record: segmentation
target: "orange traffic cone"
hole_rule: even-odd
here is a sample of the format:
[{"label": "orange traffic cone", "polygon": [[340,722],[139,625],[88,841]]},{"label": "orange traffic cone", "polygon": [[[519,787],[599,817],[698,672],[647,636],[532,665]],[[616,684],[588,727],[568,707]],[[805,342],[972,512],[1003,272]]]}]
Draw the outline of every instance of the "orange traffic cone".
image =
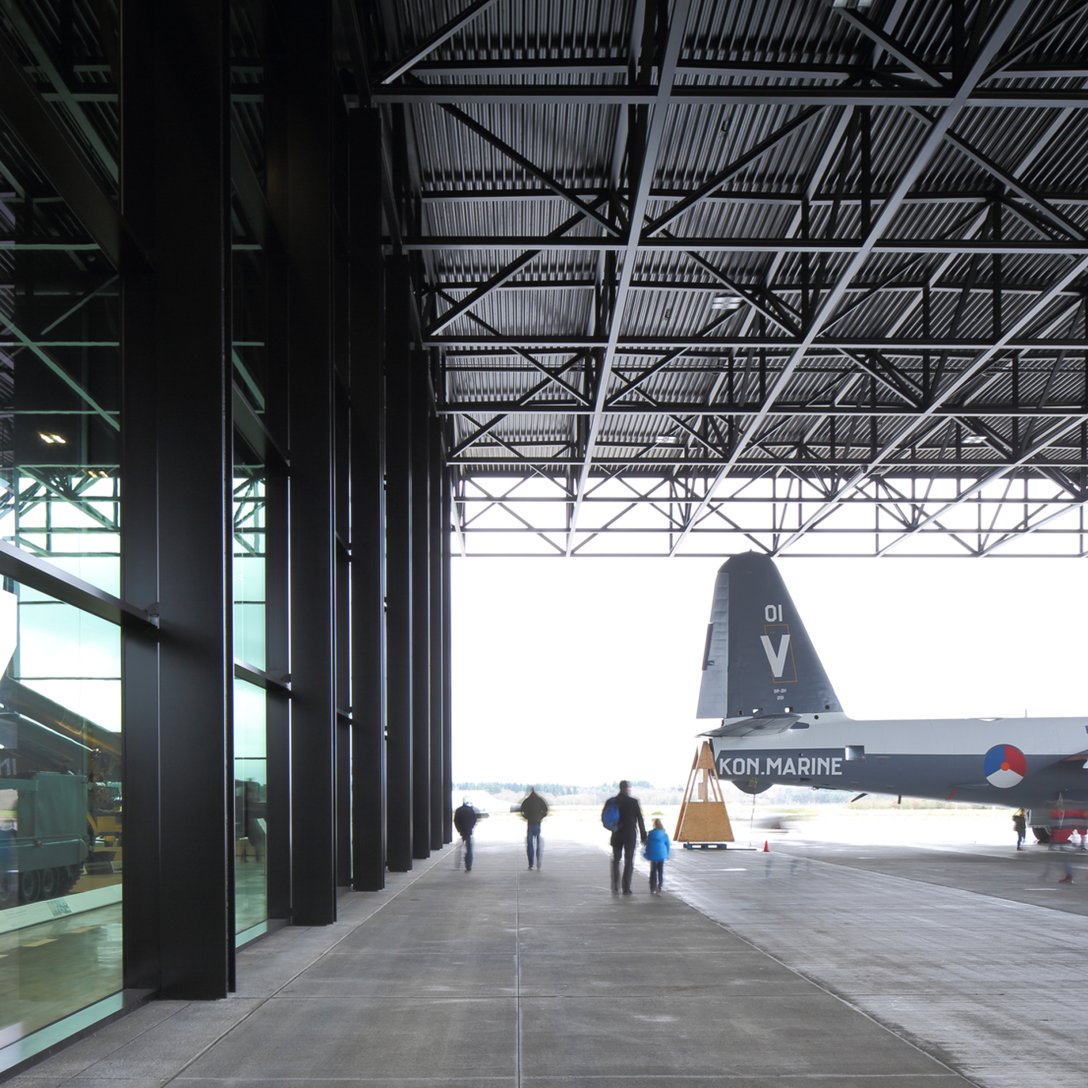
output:
[{"label": "orange traffic cone", "polygon": [[769,852],[769,841],[765,840],[764,846],[763,848],[763,852]]}]

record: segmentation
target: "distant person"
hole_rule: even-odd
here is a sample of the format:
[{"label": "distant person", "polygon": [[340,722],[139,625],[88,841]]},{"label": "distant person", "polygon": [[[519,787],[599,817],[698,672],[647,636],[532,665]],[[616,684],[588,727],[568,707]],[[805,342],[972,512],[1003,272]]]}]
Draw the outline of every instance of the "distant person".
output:
[{"label": "distant person", "polygon": [[473,860],[473,830],[477,821],[477,815],[475,810],[466,798],[461,805],[454,813],[453,819],[455,827],[462,839],[464,855],[464,868],[466,872],[471,871]]},{"label": "distant person", "polygon": [[1012,818],[1017,838],[1016,848],[1018,851],[1023,849],[1026,833],[1026,814],[1024,809],[1020,808],[1015,811]]},{"label": "distant person", "polygon": [[660,818],[654,818],[652,828],[646,837],[645,856],[650,863],[650,871],[649,882],[651,894],[661,895],[663,888],[663,879],[664,863],[670,852],[670,841]]},{"label": "distant person", "polygon": [[549,810],[546,801],[531,787],[528,795],[522,802],[519,811],[527,822],[526,847],[529,871],[534,868],[534,860],[537,871],[541,869],[542,853],[541,825]]},{"label": "distant person", "polygon": [[645,844],[647,836],[640,805],[637,799],[629,795],[630,784],[626,779],[619,783],[619,793],[607,801],[602,812],[602,821],[609,827],[611,822],[608,818],[610,805],[618,811],[611,837],[611,844],[613,853],[610,872],[612,894],[618,894],[620,890],[619,861],[622,853],[624,860],[622,883],[622,894],[628,895],[632,894],[631,886],[636,836]]}]

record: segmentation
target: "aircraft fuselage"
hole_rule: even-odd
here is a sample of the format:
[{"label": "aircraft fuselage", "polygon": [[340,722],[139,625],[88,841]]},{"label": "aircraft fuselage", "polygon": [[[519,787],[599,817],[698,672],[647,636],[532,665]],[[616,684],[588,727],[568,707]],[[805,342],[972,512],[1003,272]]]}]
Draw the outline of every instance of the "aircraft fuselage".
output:
[{"label": "aircraft fuselage", "polygon": [[836,712],[817,715],[806,715],[791,727],[771,733],[761,729],[757,718],[751,721],[752,732],[744,735],[745,719],[722,722],[738,730],[736,734],[710,737],[718,775],[753,793],[775,784],[877,793],[1048,810],[1057,802],[1078,807],[1088,804],[1083,759],[1070,759],[1070,754],[1088,749],[1088,718],[954,719],[859,721]]}]

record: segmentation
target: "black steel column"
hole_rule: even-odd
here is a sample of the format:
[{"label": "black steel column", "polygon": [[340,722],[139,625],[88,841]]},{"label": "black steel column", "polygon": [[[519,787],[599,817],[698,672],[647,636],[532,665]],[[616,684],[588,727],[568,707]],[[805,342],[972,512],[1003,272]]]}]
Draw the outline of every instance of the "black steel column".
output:
[{"label": "black steel column", "polygon": [[[161,994],[179,998],[223,998],[231,985],[234,959],[232,857],[232,741],[233,676],[231,567],[232,475],[230,328],[230,84],[227,1],[181,0],[152,8],[154,46],[153,123],[149,134],[153,164],[154,342],[158,466],[160,647],[160,904]],[[145,768],[129,766],[125,789]]]},{"label": "black steel column", "polygon": [[385,343],[386,347],[387,569],[387,840],[389,870],[398,872],[411,870],[413,851],[413,807],[412,562],[412,364],[410,310],[410,279],[407,259],[395,256],[387,262]]},{"label": "black steel column", "polygon": [[[282,244],[288,228],[288,79],[286,47],[279,22],[267,15],[272,0],[266,0],[264,94],[267,301],[266,330],[268,369],[264,422],[280,456],[268,459],[266,485],[266,671],[285,682],[290,676],[290,467],[283,459],[290,447],[290,324],[289,320],[290,266]],[[268,917],[288,920],[291,916],[292,876],[291,839],[291,705],[286,693],[270,691],[267,701],[267,809]]]},{"label": "black steel column", "polygon": [[292,920],[297,924],[327,924],[336,920],[335,791],[334,596],[332,303],[333,241],[332,233],[333,105],[331,10],[328,1],[288,0],[286,8],[287,98],[287,227],[285,246],[291,267],[290,394],[292,669]]},{"label": "black steel column", "polygon": [[443,846],[443,813],[450,803],[449,793],[446,789],[443,699],[443,624],[442,620],[443,580],[443,555],[441,545],[443,458],[441,422],[436,415],[430,420],[429,495],[429,542],[430,574],[429,601],[430,651],[429,655],[431,760],[430,785],[430,844],[432,851]]},{"label": "black steel column", "polygon": [[386,836],[385,557],[385,385],[381,347],[384,337],[384,277],[381,242],[381,128],[379,111],[356,109],[349,114],[350,166],[350,259],[351,525],[353,790],[353,886],[358,890],[379,890],[385,886]]},{"label": "black steel column", "polygon": [[411,550],[412,608],[412,700],[413,762],[413,857],[422,859],[429,856],[431,845],[431,797],[430,594],[430,537],[431,523],[429,475],[431,470],[429,452],[431,396],[425,356],[421,351],[412,359],[411,488],[412,516]]},{"label": "black steel column", "polygon": [[[335,382],[335,579],[335,692],[336,725],[335,738],[336,784],[336,883],[339,888],[352,884],[353,827],[352,812],[352,742],[350,664],[350,522],[349,518],[350,478],[350,401],[343,381],[338,375]],[[336,276],[342,291],[348,278]]]},{"label": "black steel column", "polygon": [[[126,819],[124,834],[126,865],[123,902],[124,987],[157,990],[160,981],[159,882],[160,845],[158,637],[148,633],[125,629],[122,642],[122,689],[125,773],[124,788]],[[156,367],[147,364],[154,356],[154,286],[149,269],[128,246],[122,252],[122,414],[121,493],[124,501],[121,522],[121,596],[136,607],[152,610],[159,600],[158,569],[158,483]],[[146,13],[138,4],[124,3],[121,10],[123,50],[120,88],[121,146],[120,200],[123,219],[143,237],[150,238],[154,227],[153,131],[154,67],[153,46]]]}]

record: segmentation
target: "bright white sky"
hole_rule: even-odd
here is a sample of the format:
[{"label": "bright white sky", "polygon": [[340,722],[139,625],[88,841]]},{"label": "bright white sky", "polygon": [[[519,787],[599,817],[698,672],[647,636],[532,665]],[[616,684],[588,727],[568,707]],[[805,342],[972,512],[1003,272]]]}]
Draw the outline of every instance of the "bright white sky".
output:
[{"label": "bright white sky", "polygon": [[[594,785],[625,777],[662,786],[685,785],[700,731],[715,724],[694,718],[714,578],[721,560],[579,559],[572,560],[455,558],[452,563],[453,781],[549,782]],[[839,559],[780,559],[777,563],[846,712],[856,718],[1088,715],[1088,568],[1082,560],[993,559],[984,560]]]}]

